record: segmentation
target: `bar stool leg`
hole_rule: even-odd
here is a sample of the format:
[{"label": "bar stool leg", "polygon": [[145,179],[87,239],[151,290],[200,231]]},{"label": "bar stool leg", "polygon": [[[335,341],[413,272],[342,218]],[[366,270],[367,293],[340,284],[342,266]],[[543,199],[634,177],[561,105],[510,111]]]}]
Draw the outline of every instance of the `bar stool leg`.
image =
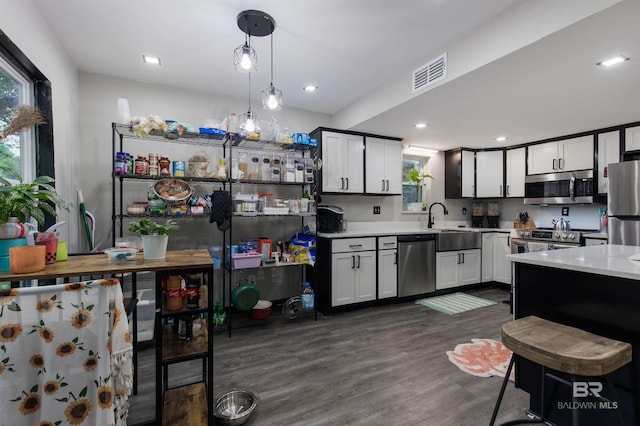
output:
[{"label": "bar stool leg", "polygon": [[572,414],[572,426],[578,426],[579,422],[579,408],[578,410],[579,405],[576,397],[573,393],[573,383],[575,383],[576,379],[575,375],[571,375],[572,398],[572,403],[573,407]]},{"label": "bar stool leg", "polygon": [[616,409],[620,423],[620,425],[624,426],[625,424],[619,399],[618,398],[617,391],[609,374],[608,373],[605,377],[607,381],[608,386],[611,392],[613,399],[613,401],[616,401],[618,405]]},{"label": "bar stool leg", "polygon": [[494,408],[489,426],[494,426],[495,422],[504,394],[506,387],[508,383],[511,371],[514,364],[516,354],[512,354],[508,368],[504,378],[496,404]]}]

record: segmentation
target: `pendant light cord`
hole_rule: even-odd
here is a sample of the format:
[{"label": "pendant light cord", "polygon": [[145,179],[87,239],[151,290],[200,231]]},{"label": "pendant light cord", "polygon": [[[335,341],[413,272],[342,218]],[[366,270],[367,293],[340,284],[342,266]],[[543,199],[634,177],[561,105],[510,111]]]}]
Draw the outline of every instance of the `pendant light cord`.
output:
[{"label": "pendant light cord", "polygon": [[273,88],[273,32],[272,32],[270,37],[271,47],[271,74],[270,83]]}]

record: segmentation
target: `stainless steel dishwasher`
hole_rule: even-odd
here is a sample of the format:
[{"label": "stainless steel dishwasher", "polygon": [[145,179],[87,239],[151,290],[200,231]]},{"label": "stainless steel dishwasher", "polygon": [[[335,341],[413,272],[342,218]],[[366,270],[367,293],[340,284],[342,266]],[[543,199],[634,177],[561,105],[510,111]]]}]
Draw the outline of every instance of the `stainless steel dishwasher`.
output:
[{"label": "stainless steel dishwasher", "polygon": [[419,295],[435,292],[436,280],[436,234],[418,234],[416,235],[408,235],[398,236],[398,297],[403,297]]}]

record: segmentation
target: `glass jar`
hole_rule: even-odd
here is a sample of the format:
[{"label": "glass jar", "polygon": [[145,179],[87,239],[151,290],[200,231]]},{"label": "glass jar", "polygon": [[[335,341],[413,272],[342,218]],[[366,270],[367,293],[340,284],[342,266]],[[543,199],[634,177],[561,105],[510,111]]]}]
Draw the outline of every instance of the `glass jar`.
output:
[{"label": "glass jar", "polygon": [[271,175],[269,180],[273,182],[280,182],[281,178],[282,169],[281,166],[281,159],[280,155],[277,155],[277,154],[272,156],[271,161]]},{"label": "glass jar", "polygon": [[160,176],[170,176],[171,174],[171,162],[169,158],[165,156],[164,156],[160,158],[159,163],[159,172]]},{"label": "glass jar", "polygon": [[259,155],[254,154],[250,156],[250,161],[248,164],[248,176],[247,180],[252,181],[260,181],[260,170],[261,160]]},{"label": "glass jar", "polygon": [[271,181],[272,170],[271,167],[271,156],[266,154],[265,153],[262,157],[262,161],[260,169],[260,179],[258,180],[265,181]]},{"label": "glass jar", "polygon": [[247,180],[248,178],[248,169],[249,157],[247,153],[240,153],[239,156],[238,167],[240,171],[240,179]]}]

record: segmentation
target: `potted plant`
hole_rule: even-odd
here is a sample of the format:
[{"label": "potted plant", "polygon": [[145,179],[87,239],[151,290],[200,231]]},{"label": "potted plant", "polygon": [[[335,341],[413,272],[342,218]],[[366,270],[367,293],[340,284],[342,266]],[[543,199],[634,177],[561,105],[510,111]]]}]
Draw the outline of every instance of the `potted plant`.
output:
[{"label": "potted plant", "polygon": [[404,178],[409,181],[413,184],[416,190],[416,197],[415,202],[409,203],[409,210],[416,212],[422,211],[423,207],[427,202],[420,202],[420,192],[425,184],[426,184],[425,179],[435,179],[432,175],[425,173],[421,173],[416,169],[412,169],[410,173],[405,173]]},{"label": "potted plant", "polygon": [[17,228],[25,229],[22,225],[29,218],[35,219],[40,225],[44,225],[46,212],[56,217],[56,206],[68,211],[72,205],[60,197],[52,185],[54,179],[48,176],[40,176],[30,183],[24,183],[18,171],[5,167],[0,167],[4,175],[16,181],[14,184],[6,178],[0,176],[0,239],[17,238],[25,235],[14,235],[20,230]]},{"label": "potted plant", "polygon": [[178,224],[173,220],[169,219],[163,224],[158,223],[146,218],[135,221],[129,222],[129,232],[139,233],[141,235],[144,254],[144,259],[161,259],[165,258],[168,241],[168,237],[172,231],[178,229]]}]

